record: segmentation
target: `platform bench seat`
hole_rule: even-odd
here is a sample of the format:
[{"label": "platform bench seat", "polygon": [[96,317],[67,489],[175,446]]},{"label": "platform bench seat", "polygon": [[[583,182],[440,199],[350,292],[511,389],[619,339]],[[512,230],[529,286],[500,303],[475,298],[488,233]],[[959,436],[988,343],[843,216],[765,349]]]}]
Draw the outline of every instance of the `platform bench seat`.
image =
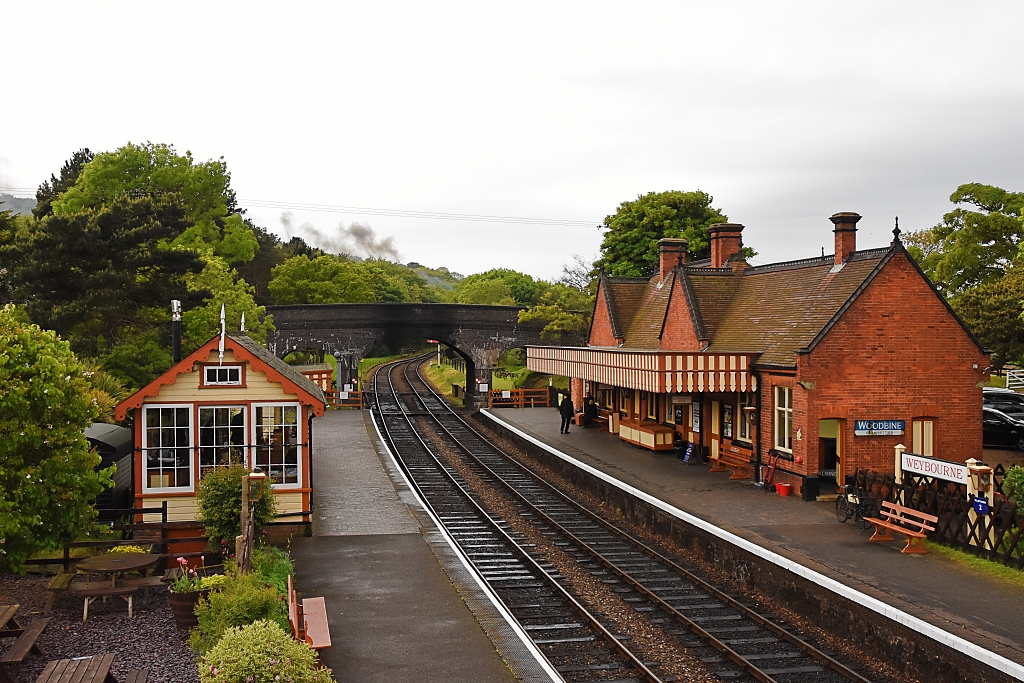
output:
[{"label": "platform bench seat", "polygon": [[133,600],[133,596],[139,586],[131,586],[109,587],[93,588],[86,590],[78,591],[77,596],[84,598],[83,615],[83,621],[87,621],[89,605],[98,598],[104,598],[110,596],[115,596],[120,597],[126,601],[128,605],[128,617],[132,618]]},{"label": "platform bench seat", "polygon": [[325,603],[323,597],[305,598],[299,603],[293,587],[291,574],[287,580],[288,604],[288,615],[293,637],[297,640],[306,642],[313,649],[317,651],[331,647],[331,641]]},{"label": "platform bench seat", "polygon": [[710,457],[713,464],[709,472],[719,472],[732,471],[730,478],[731,480],[750,479],[750,462],[745,458],[739,455],[733,454],[720,450],[717,457]]},{"label": "platform bench seat", "polygon": [[882,508],[878,518],[870,517],[864,519],[875,525],[875,532],[869,540],[877,542],[895,541],[890,531],[906,536],[908,544],[900,551],[905,554],[924,554],[928,552],[923,543],[927,531],[934,531],[938,518],[888,501],[881,501]]}]

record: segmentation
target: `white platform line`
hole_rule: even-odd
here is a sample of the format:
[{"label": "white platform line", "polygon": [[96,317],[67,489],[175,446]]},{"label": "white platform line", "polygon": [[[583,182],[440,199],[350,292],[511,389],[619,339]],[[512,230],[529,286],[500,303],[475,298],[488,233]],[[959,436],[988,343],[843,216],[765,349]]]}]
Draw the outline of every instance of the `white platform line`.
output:
[{"label": "white platform line", "polygon": [[482,409],[480,413],[507,429],[559,458],[679,519],[769,562],[789,571],[890,619],[933,640],[1024,682],[1024,666],[979,646],[841,583],[711,524],[627,484],[580,461],[535,438],[496,416],[486,409]]}]

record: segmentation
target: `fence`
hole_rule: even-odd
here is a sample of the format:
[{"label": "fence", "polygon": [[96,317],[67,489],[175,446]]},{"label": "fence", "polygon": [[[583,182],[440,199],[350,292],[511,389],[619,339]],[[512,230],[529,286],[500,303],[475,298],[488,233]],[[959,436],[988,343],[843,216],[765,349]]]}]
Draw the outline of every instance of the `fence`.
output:
[{"label": "fence", "polygon": [[902,505],[938,517],[935,531],[929,533],[929,539],[1019,569],[1024,568],[1024,549],[1021,538],[1024,533],[1024,516],[1016,504],[1000,494],[1005,468],[1001,464],[993,468],[993,487],[1000,495],[994,495],[988,514],[973,513],[973,497],[969,496],[964,485],[910,472],[903,472],[903,484],[896,484],[894,475],[862,470],[857,471],[855,484],[881,499]]},{"label": "fence", "polygon": [[363,392],[359,391],[340,392],[334,391],[325,392],[328,404],[334,408],[350,408],[363,409]]},{"label": "fence", "polygon": [[546,388],[532,389],[494,390],[488,392],[488,408],[505,407],[523,408],[528,407],[550,407],[550,391]]}]

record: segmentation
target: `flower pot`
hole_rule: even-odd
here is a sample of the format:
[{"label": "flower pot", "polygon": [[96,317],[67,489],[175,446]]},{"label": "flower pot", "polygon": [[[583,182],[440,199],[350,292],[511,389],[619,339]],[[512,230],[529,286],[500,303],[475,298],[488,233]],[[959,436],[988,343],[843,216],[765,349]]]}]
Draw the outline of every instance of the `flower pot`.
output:
[{"label": "flower pot", "polygon": [[209,590],[202,590],[183,592],[169,591],[169,601],[171,609],[177,628],[184,630],[188,630],[198,625],[197,618],[194,613],[195,606],[200,598],[208,596]]}]

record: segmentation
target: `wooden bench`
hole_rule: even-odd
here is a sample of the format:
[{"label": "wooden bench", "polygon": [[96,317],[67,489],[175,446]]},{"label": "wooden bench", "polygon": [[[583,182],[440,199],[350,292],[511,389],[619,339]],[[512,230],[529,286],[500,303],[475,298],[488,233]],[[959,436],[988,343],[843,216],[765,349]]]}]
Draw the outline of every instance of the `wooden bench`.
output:
[{"label": "wooden bench", "polygon": [[730,480],[750,479],[750,462],[745,458],[739,455],[729,453],[720,449],[717,457],[711,457],[713,465],[709,472],[718,472],[733,471]]},{"label": "wooden bench", "polygon": [[86,590],[78,591],[78,595],[84,599],[83,616],[83,621],[87,620],[89,606],[95,599],[116,596],[120,597],[126,601],[128,605],[128,617],[132,618],[133,600],[133,594],[137,591],[138,586],[125,586],[117,587],[105,586],[107,587],[91,588]]},{"label": "wooden bench", "polygon": [[924,554],[928,552],[923,544],[927,531],[934,531],[938,518],[888,501],[881,501],[882,508],[878,518],[872,517],[864,518],[875,525],[875,532],[869,540],[877,542],[891,541],[895,540],[889,532],[893,531],[907,537],[907,545],[900,551],[905,554]]},{"label": "wooden bench", "polygon": [[303,599],[300,606],[293,587],[291,574],[287,580],[288,604],[288,615],[293,637],[297,640],[305,642],[313,649],[317,651],[331,647],[330,635],[324,598],[320,597]]},{"label": "wooden bench", "polygon": [[44,613],[49,613],[55,603],[63,593],[70,588],[72,580],[75,578],[76,574],[72,572],[60,572],[49,582],[47,589],[49,593],[44,608]]},{"label": "wooden bench", "polygon": [[26,627],[22,627],[14,617],[21,605],[0,605],[0,637],[12,637],[16,638],[14,642],[0,658],[0,683],[14,683],[5,668],[9,665],[17,665],[22,663],[29,653],[42,654],[36,643],[38,639],[48,624],[49,618],[36,619]]},{"label": "wooden bench", "polygon": [[148,678],[148,669],[134,670],[127,673],[122,681],[118,681],[110,671],[115,654],[103,654],[94,656],[50,661],[38,679],[36,683],[64,683],[71,681],[78,683],[145,683]]}]

